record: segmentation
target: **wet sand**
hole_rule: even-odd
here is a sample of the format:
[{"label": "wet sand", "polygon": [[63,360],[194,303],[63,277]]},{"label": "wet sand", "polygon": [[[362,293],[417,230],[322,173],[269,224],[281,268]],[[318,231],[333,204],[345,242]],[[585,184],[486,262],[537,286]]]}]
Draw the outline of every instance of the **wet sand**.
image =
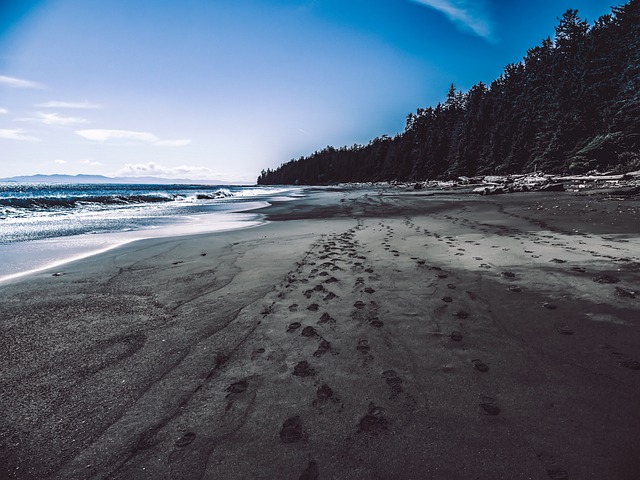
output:
[{"label": "wet sand", "polygon": [[640,201],[559,193],[531,193],[486,197],[374,189],[319,191],[304,199],[269,206],[269,225],[240,231],[141,241],[0,286],[0,478],[17,479],[193,479],[604,479],[640,479]]}]

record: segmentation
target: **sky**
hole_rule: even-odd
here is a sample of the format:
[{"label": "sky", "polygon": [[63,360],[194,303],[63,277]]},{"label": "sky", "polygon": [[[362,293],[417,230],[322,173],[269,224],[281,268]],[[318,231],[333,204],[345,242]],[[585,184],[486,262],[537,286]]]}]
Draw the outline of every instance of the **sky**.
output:
[{"label": "sky", "polygon": [[620,2],[606,0],[153,0],[0,0],[0,177],[39,174],[97,174],[111,176],[151,176],[254,183],[260,171],[327,147],[363,144],[378,136],[403,132],[407,114],[443,101],[451,84],[464,91],[480,81],[487,83],[498,77],[507,64],[521,61],[527,50],[553,34],[559,15],[573,7],[591,23]]}]

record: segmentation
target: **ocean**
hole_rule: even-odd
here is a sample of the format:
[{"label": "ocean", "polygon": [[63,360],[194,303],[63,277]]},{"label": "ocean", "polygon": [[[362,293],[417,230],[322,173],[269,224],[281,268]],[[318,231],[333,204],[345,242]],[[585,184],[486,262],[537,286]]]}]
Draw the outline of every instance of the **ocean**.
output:
[{"label": "ocean", "polygon": [[70,184],[0,183],[0,281],[29,272],[93,254],[136,239],[198,233],[203,233],[256,226],[264,222],[262,215],[251,211],[269,205],[270,201],[291,199],[302,195],[302,188],[292,187],[120,184]]}]

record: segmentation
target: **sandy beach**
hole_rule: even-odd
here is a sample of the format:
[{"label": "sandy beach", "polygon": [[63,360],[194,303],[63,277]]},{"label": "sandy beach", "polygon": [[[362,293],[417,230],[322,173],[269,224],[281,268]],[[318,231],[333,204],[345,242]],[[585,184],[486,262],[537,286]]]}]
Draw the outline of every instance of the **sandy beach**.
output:
[{"label": "sandy beach", "polygon": [[0,478],[15,479],[625,479],[640,479],[640,200],[599,194],[529,193],[484,197],[451,193],[434,197],[426,192],[388,188],[344,189],[311,189],[307,198],[274,204],[263,211],[270,223],[245,230],[138,241],[92,257],[0,285]]}]

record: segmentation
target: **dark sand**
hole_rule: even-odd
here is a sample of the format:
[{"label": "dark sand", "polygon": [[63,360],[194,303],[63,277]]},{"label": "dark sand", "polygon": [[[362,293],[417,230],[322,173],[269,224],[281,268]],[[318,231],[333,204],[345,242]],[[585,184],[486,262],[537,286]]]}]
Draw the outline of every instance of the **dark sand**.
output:
[{"label": "dark sand", "polygon": [[137,242],[57,269],[0,285],[0,478],[5,479],[505,479],[640,479],[640,201],[563,193],[476,197],[455,194],[435,197],[408,191],[318,191],[306,199],[269,207],[272,223],[250,230]]}]

